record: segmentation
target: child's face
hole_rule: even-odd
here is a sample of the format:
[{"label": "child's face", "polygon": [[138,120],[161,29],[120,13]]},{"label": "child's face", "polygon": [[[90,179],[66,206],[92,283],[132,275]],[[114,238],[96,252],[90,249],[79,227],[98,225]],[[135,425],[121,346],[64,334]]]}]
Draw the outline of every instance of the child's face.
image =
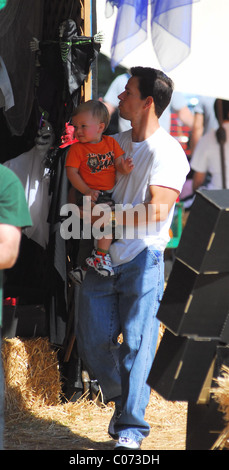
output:
[{"label": "child's face", "polygon": [[104,129],[104,123],[101,123],[98,118],[93,116],[91,112],[86,111],[77,115],[72,118],[72,124],[75,130],[74,132],[75,138],[79,140],[79,142],[84,143],[96,143],[100,142],[102,133]]}]

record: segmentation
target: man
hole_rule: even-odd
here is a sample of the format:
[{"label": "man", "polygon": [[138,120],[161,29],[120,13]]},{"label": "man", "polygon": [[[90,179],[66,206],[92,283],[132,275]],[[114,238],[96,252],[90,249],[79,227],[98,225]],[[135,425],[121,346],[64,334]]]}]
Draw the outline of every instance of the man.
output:
[{"label": "man", "polygon": [[[79,307],[79,320],[77,330],[77,337],[80,354],[89,372],[98,380],[106,401],[115,401],[116,409],[109,427],[109,434],[118,441],[116,448],[138,449],[144,437],[149,434],[150,426],[144,421],[145,410],[150,397],[150,388],[146,383],[156,349],[159,325],[156,314],[163,291],[164,277],[163,252],[169,240],[168,233],[172,218],[175,203],[189,171],[187,159],[180,144],[163,129],[159,125],[158,119],[170,101],[173,89],[172,81],[160,71],[148,68],[137,67],[131,69],[131,76],[123,92],[119,96],[119,106],[120,114],[123,118],[131,121],[132,129],[114,136],[128,156],[133,158],[134,168],[128,176],[118,174],[113,196],[117,205],[116,216],[117,225],[123,225],[123,237],[112,244],[110,251],[115,275],[110,278],[100,279],[99,275],[89,270],[81,289]],[[125,210],[125,205],[131,203],[132,207]],[[117,339],[122,332],[122,343]]]},{"label": "man", "polygon": [[[223,131],[224,149],[225,182],[225,187],[229,189],[229,101],[225,100],[222,100],[222,127],[219,128],[218,132],[214,129],[212,129],[201,137],[196,147],[191,160],[191,167],[194,172],[193,175],[193,191],[195,191],[202,186],[204,186],[208,189],[219,190],[224,188],[224,183],[223,172],[221,163],[220,146],[219,139]],[[217,99],[214,106],[216,118],[219,126],[218,105],[220,100]],[[207,175],[211,176],[206,180]]]},{"label": "man", "polygon": [[[194,118],[193,114],[189,109],[184,95],[179,92],[173,92],[173,94],[170,102],[159,121],[161,126],[168,132],[170,133],[171,119],[171,114],[172,112],[176,113],[180,121],[185,125],[192,129]],[[119,101],[118,96],[123,90],[127,82],[130,77],[130,74],[126,73],[118,76],[114,79],[107,91],[103,99],[104,103],[107,107],[110,115],[112,115],[118,107]],[[130,129],[131,126],[130,121],[123,118],[119,115],[119,131],[124,131]]]},{"label": "man", "polygon": [[[11,268],[15,263],[17,259],[19,251],[21,236],[21,228],[32,225],[27,204],[25,198],[24,189],[18,177],[10,170],[0,164],[0,347],[1,345],[2,308],[3,271],[5,269]],[[3,449],[4,412],[4,382],[1,358],[0,359],[0,449]]]}]

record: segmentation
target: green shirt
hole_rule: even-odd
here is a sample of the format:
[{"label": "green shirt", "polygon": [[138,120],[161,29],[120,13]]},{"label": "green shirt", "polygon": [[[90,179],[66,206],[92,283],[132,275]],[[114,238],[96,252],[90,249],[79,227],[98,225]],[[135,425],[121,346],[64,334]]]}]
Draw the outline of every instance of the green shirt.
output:
[{"label": "green shirt", "polygon": [[[22,184],[18,177],[9,169],[0,164],[0,224],[6,224],[14,226],[23,228],[32,225],[32,221],[30,215],[27,203],[26,201],[24,189]],[[0,270],[0,327],[2,323],[2,300],[3,278],[3,272],[4,271]]]}]

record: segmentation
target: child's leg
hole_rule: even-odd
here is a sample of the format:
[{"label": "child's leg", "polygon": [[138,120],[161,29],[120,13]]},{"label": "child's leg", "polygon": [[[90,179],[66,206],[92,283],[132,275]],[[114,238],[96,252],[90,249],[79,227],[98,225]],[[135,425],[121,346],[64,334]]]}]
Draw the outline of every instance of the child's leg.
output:
[{"label": "child's leg", "polygon": [[105,254],[109,252],[109,249],[112,242],[112,238],[104,238],[106,237],[99,239],[97,242],[97,250],[96,248],[97,253],[103,253]]},{"label": "child's leg", "polygon": [[109,249],[112,242],[112,238],[103,238],[97,241],[97,249],[93,250],[92,255],[88,258],[87,258],[86,262],[89,266],[93,268],[100,274],[104,276],[110,276],[114,274],[114,272],[112,266],[111,259],[109,253]]},{"label": "child's leg", "polygon": [[[109,237],[98,239],[96,236],[97,242],[97,248],[93,250],[92,254],[86,261],[87,265],[94,269],[100,274],[104,276],[110,276],[114,274],[111,259],[109,253],[109,249],[111,244],[113,240],[113,235],[114,234],[110,233]],[[109,202],[107,201],[111,202],[111,193],[104,193],[98,197],[97,203],[103,204]]]}]

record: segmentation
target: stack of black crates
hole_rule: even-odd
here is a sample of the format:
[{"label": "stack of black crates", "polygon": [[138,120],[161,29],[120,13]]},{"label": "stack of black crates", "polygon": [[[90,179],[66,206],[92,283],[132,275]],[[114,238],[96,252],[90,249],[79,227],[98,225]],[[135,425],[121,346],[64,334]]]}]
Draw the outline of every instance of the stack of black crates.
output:
[{"label": "stack of black crates", "polygon": [[195,404],[209,404],[210,398],[210,390],[215,379],[219,376],[222,364],[229,365],[229,190],[202,190],[198,190],[182,234],[171,273],[158,312],[157,317],[165,327],[165,331],[159,346],[148,380],[149,385],[166,399],[174,401],[185,401]]}]

